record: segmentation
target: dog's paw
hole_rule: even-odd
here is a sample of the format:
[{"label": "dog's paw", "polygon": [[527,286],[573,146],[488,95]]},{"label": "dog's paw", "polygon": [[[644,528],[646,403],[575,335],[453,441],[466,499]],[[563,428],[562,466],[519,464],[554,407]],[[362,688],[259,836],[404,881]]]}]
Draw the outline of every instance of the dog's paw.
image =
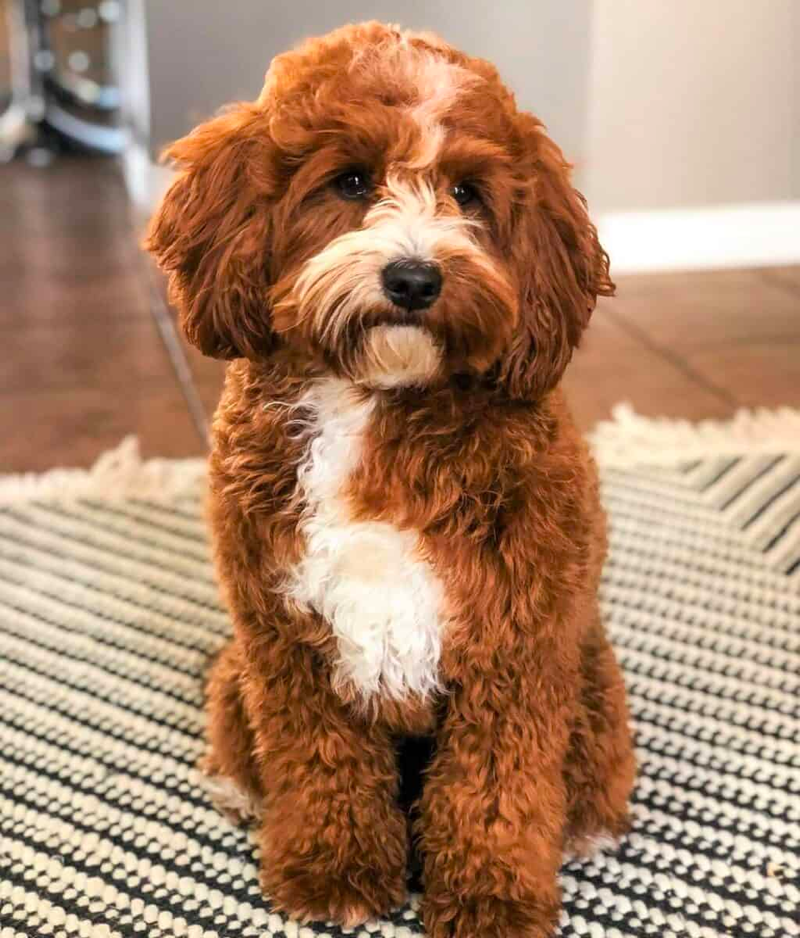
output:
[{"label": "dog's paw", "polygon": [[261,806],[258,796],[246,790],[229,777],[218,775],[202,775],[202,786],[218,811],[234,824],[238,825],[249,824],[260,816]]},{"label": "dog's paw", "polygon": [[598,853],[615,851],[619,845],[619,838],[606,833],[601,833],[594,835],[581,835],[571,836],[566,839],[563,851],[563,863],[568,863],[580,859],[588,859]]},{"label": "dog's paw", "polygon": [[554,933],[557,917],[557,909],[551,907],[546,909],[536,903],[504,899],[492,896],[483,896],[458,900],[444,893],[431,892],[423,897],[422,914],[425,927],[430,938],[550,938]]},{"label": "dog's paw", "polygon": [[282,911],[301,922],[316,921],[330,921],[346,928],[354,928],[373,918],[384,916],[402,905],[406,897],[405,882],[383,883],[368,871],[360,870],[351,874],[325,875],[313,868],[300,872],[294,871],[287,875],[275,876],[274,871],[262,870],[261,885],[276,910]]}]

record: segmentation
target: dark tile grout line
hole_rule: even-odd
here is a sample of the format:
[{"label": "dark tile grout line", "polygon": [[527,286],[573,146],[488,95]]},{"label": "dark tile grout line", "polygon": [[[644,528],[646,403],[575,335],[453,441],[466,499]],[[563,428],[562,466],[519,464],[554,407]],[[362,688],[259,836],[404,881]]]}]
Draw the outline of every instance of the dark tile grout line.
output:
[{"label": "dark tile grout line", "polygon": [[[757,276],[761,281],[786,293],[790,294],[800,302],[800,282],[795,281],[790,278],[785,277],[773,270],[761,269],[757,271]],[[800,315],[800,309],[797,314]]]},{"label": "dark tile grout line", "polygon": [[[685,350],[692,354],[696,352],[701,353],[711,350],[722,350],[748,344],[752,346],[791,345],[800,344],[800,332],[794,333],[763,335],[743,336],[732,338],[727,338],[714,342],[702,342]],[[800,320],[800,310],[797,316]]]},{"label": "dark tile grout line", "polygon": [[733,395],[718,386],[693,369],[682,357],[655,341],[642,329],[629,321],[609,306],[605,312],[617,325],[630,336],[638,341],[649,350],[674,366],[686,377],[716,396],[722,402],[732,407],[738,407],[740,403]]},{"label": "dark tile grout line", "polygon": [[[684,348],[684,353],[692,355],[706,353],[710,351],[722,351],[726,349],[744,345],[758,346],[785,345],[800,344],[800,332],[795,333],[786,333],[728,337],[713,341],[702,341]],[[800,311],[797,316],[800,320]]]},{"label": "dark tile grout line", "polygon": [[151,312],[168,355],[187,405],[192,420],[204,445],[208,445],[209,433],[209,424],[204,406],[200,397],[181,341],[176,328],[174,320],[163,299],[159,287],[156,283],[154,273],[151,268],[147,274]]},{"label": "dark tile grout line", "polygon": [[154,266],[144,255],[137,242],[136,233],[147,220],[136,208],[128,195],[121,169],[118,167],[117,175],[119,184],[125,192],[129,223],[134,243],[131,253],[133,269],[138,280],[144,279],[146,286],[146,298],[150,314],[154,321],[178,383],[192,421],[204,446],[208,446],[210,428],[205,409],[199,394],[181,341],[176,329],[174,320],[167,307],[156,279]]},{"label": "dark tile grout line", "polygon": [[[12,402],[18,398],[40,400],[46,398],[52,398],[62,394],[72,394],[95,390],[91,385],[87,387],[86,382],[78,381],[65,384],[60,382],[56,384],[38,384],[34,387],[0,387],[0,398]],[[174,373],[168,372],[169,382],[159,378],[149,378],[144,382],[147,389],[163,390],[173,388],[175,377]],[[123,393],[123,385],[114,385],[106,389],[109,393]]]}]

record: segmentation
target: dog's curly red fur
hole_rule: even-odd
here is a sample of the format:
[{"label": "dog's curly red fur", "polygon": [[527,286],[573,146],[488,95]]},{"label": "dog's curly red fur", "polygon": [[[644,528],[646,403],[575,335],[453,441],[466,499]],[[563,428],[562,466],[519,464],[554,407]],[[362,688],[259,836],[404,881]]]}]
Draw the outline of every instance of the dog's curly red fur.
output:
[{"label": "dog's curly red fur", "polygon": [[[600,620],[597,587],[606,544],[595,469],[556,386],[600,295],[613,293],[607,261],[561,154],[535,118],[518,110],[493,67],[431,38],[372,23],[341,29],[275,59],[259,100],[235,106],[169,148],[182,171],[151,223],[148,246],[171,277],[171,294],[188,337],[206,354],[232,359],[214,424],[210,505],[218,572],[234,624],[234,639],[215,664],[209,683],[210,772],[230,779],[261,804],[262,883],[275,906],[298,916],[354,924],[403,902],[410,826],[399,804],[395,740],[403,735],[430,735],[436,739],[414,826],[424,865],[424,921],[432,937],[550,936],[560,908],[556,875],[565,849],[584,849],[597,835],[624,833],[634,769],[623,683]],[[418,538],[418,553],[441,585],[446,600],[437,693],[363,696],[353,682],[334,680],[338,641],[321,613],[286,596],[286,575],[301,562],[305,547],[298,469],[308,451],[307,390],[332,374],[372,408],[345,495],[351,519],[383,522]],[[438,364],[422,381],[378,390],[363,378],[370,309],[345,319],[323,323],[296,298],[310,258],[369,221],[370,202],[340,200],[331,192],[330,179],[352,165],[369,166],[378,199],[398,184],[427,186],[432,216],[460,223],[451,187],[461,179],[479,180],[481,201],[467,208],[469,232],[443,256],[444,290],[420,327],[430,332]],[[436,113],[435,148],[425,98],[445,77],[456,89]],[[434,80],[423,90],[418,74],[427,67]]]}]

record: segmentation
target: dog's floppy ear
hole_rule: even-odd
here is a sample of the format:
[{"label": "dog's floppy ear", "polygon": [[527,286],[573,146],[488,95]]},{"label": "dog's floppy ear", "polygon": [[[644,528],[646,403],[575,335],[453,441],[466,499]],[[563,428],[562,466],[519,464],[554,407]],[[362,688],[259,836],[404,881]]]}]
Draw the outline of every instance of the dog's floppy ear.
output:
[{"label": "dog's floppy ear", "polygon": [[555,386],[567,365],[596,304],[597,295],[613,295],[614,285],[609,277],[608,256],[599,244],[596,230],[589,219],[584,198],[571,186],[569,165],[558,148],[545,134],[541,124],[530,115],[523,114],[518,117],[523,140],[525,186],[516,209],[512,253],[520,287],[520,324],[509,348],[500,364],[499,379],[509,396],[522,399],[537,399]]},{"label": "dog's floppy ear", "polygon": [[171,185],[150,223],[144,247],[153,253],[160,268],[170,275],[169,300],[177,307],[183,332],[204,354],[219,358],[256,357],[268,353],[274,344],[267,301],[271,202],[274,189],[272,149],[265,112],[255,104],[240,104],[200,126],[165,150],[164,157],[175,162],[182,173]]}]

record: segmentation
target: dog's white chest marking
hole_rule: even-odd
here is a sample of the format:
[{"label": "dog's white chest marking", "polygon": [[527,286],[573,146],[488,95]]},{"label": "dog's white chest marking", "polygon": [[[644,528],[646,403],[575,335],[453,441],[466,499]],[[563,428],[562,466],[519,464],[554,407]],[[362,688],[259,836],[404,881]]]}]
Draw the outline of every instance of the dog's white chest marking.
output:
[{"label": "dog's white chest marking", "polygon": [[306,504],[300,526],[305,540],[305,555],[289,576],[289,595],[297,602],[318,612],[327,620],[338,642],[338,659],[334,676],[335,685],[351,681],[364,697],[379,694],[398,699],[414,693],[424,697],[438,686],[442,587],[428,563],[419,556],[417,535],[412,531],[402,531],[385,522],[353,520],[345,495],[346,485],[361,456],[363,437],[375,403],[358,399],[347,381],[326,378],[315,385],[301,401],[314,415],[308,451],[298,470],[298,484]]}]

